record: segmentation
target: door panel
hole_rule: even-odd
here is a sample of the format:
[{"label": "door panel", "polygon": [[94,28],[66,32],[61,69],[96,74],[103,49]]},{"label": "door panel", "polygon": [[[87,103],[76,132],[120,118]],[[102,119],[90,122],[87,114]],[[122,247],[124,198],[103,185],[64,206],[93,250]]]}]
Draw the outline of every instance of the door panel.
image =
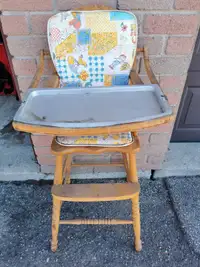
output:
[{"label": "door panel", "polygon": [[187,78],[183,94],[180,105],[171,140],[173,142],[196,142],[200,141],[200,31],[199,31],[191,63],[189,69]]}]

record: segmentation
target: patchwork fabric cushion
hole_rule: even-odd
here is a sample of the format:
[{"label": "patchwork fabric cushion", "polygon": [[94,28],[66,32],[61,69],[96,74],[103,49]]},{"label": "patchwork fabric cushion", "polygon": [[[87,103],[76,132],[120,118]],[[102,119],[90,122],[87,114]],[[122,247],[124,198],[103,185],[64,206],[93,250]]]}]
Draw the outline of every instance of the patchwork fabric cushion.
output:
[{"label": "patchwork fabric cushion", "polygon": [[64,136],[56,137],[57,144],[58,143],[64,146],[110,146],[125,146],[130,144],[134,141],[131,135],[131,133],[121,133],[119,134],[113,134],[111,135],[107,134],[96,136],[78,136],[72,137],[68,136]]},{"label": "patchwork fabric cushion", "polygon": [[70,87],[85,87],[104,86],[127,85],[130,71],[135,57],[137,45],[137,20],[133,13],[125,11],[105,11],[98,10],[94,11],[70,11],[59,13],[49,19],[48,24],[48,40],[51,56],[56,69],[60,78],[61,87],[67,88]]}]

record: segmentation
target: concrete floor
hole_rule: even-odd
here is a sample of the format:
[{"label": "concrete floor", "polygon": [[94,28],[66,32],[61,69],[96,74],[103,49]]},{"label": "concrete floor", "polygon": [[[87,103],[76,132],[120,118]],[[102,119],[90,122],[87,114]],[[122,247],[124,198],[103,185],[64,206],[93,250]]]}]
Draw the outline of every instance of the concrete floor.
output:
[{"label": "concrete floor", "polygon": [[16,100],[16,97],[14,96],[0,96],[0,131],[7,125],[11,122],[20,104],[20,102]]},{"label": "concrete floor", "polygon": [[[131,226],[68,226],[64,225],[60,227],[59,240],[59,250],[55,253],[50,252],[51,226],[51,215],[52,203],[49,185],[38,185],[18,183],[0,183],[0,267],[43,267],[47,266],[58,267],[100,267],[104,266],[109,267],[192,267],[199,267],[200,263],[199,254],[195,253],[193,247],[193,243],[189,242],[183,231],[177,216],[173,201],[170,197],[165,180],[160,179],[153,181],[141,179],[141,213],[143,249],[140,253],[136,253],[133,248],[133,234]],[[131,210],[131,206],[129,201],[120,201],[116,202],[88,203],[63,203],[62,216],[64,218],[84,217],[89,218],[130,218]]]},{"label": "concrete floor", "polygon": [[200,143],[170,143],[169,146],[168,151],[166,154],[161,170],[157,170],[154,174],[154,178],[160,178],[172,176],[180,177],[183,176],[191,176],[200,175]]}]

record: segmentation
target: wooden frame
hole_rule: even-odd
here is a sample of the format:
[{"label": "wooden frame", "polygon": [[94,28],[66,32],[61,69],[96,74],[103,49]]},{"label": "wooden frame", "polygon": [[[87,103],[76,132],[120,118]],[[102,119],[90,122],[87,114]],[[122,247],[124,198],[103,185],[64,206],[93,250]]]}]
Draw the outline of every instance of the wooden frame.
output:
[{"label": "wooden frame", "polygon": [[[166,117],[144,122],[139,122],[107,127],[87,128],[76,129],[68,128],[69,129],[61,128],[29,125],[25,125],[21,123],[14,122],[13,125],[16,130],[27,132],[45,134],[67,136],[94,135],[119,133],[124,132],[131,132],[134,139],[133,143],[126,146],[117,147],[73,146],[63,146],[57,143],[54,137],[51,148],[52,153],[56,156],[56,164],[54,180],[54,185],[52,188],[53,203],[52,226],[52,235],[51,248],[54,253],[57,249],[58,243],[58,233],[60,224],[106,224],[110,225],[125,224],[132,224],[135,237],[135,250],[139,252],[142,248],[140,236],[140,223],[139,200],[139,188],[136,164],[136,153],[140,148],[139,140],[137,135],[137,131],[143,129],[159,125],[173,120],[174,116],[166,116]],[[126,186],[109,184],[99,185],[82,185],[81,190],[79,185],[74,185],[70,188],[70,175],[71,167],[77,164],[72,164],[72,153],[100,154],[106,152],[118,152],[123,154],[123,163],[117,163],[119,166],[124,165],[127,175],[127,181],[133,184],[126,184]],[[62,201],[104,201],[123,200],[125,199],[131,199],[132,203],[132,220],[102,219],[87,219],[65,220],[60,221],[60,214]],[[159,84],[150,66],[148,51],[146,47],[137,49],[137,54],[143,53],[144,65],[151,84]],[[39,85],[44,69],[44,62],[45,56],[50,56],[49,51],[41,50],[39,66],[32,82],[29,88],[35,88]],[[143,83],[137,72],[137,60],[136,56],[130,73],[129,84],[131,85]],[[79,10],[108,10],[113,8],[97,5],[79,8]],[[53,76],[49,83],[49,87],[55,88],[59,87],[59,78],[55,71]]]},{"label": "wooden frame", "polygon": [[[58,237],[59,225],[64,224],[74,225],[87,224],[97,225],[104,224],[109,225],[132,224],[135,238],[134,241],[136,251],[140,251],[142,248],[140,233],[140,223],[139,200],[139,188],[136,164],[136,152],[138,152],[140,148],[139,140],[136,133],[132,133],[132,137],[134,138],[134,142],[128,146],[116,147],[107,147],[69,146],[62,146],[56,142],[54,137],[51,148],[53,154],[56,155],[56,166],[54,180],[54,185],[52,188],[53,203],[52,226],[52,232],[51,251],[56,252],[58,245]],[[75,153],[100,154],[106,152],[118,152],[123,154],[124,164],[127,175],[127,181],[132,184],[132,188],[130,188],[130,184],[126,184],[127,188],[120,184],[117,185],[117,189],[115,192],[115,184],[99,184],[72,185],[73,187],[69,188],[70,180],[70,172],[72,165],[71,164],[72,154]],[[84,219],[64,220],[60,220],[60,213],[63,200],[64,201],[89,202],[100,201],[115,201],[124,200],[127,199],[131,199],[132,203],[132,220],[106,219]],[[65,155],[68,158],[64,161]]]}]

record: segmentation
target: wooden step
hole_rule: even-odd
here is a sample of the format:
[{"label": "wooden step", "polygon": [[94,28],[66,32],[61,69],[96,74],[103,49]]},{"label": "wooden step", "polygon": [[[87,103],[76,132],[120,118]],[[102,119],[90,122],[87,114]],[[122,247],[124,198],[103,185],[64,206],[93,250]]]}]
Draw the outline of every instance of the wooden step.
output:
[{"label": "wooden step", "polygon": [[75,184],[57,185],[53,185],[52,190],[52,195],[58,199],[63,200],[61,201],[83,202],[107,201],[120,200],[124,200],[133,198],[138,192],[139,194],[140,187],[138,183],[129,183],[119,184],[114,183],[112,184]]}]

